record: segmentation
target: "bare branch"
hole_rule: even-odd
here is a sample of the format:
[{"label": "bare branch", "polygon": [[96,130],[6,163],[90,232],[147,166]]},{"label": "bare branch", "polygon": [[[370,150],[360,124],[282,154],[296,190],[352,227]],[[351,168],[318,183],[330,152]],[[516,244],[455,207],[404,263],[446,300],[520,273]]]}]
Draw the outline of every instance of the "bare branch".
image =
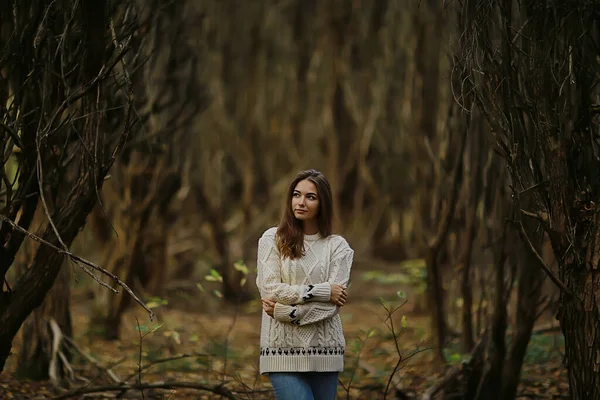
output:
[{"label": "bare branch", "polygon": [[239,400],[239,397],[235,395],[232,391],[228,389],[223,385],[212,386],[190,382],[167,381],[161,382],[148,383],[139,385],[135,384],[108,385],[93,387],[86,387],[73,390],[55,397],[53,400],[62,400],[72,398],[86,394],[118,391],[123,392],[130,390],[159,389],[192,389],[209,392],[219,395],[231,400]]},{"label": "bare branch", "polygon": [[67,256],[78,264],[81,263],[86,265],[96,270],[110,278],[132,296],[133,299],[148,312],[150,320],[153,320],[154,316],[153,312],[128,286],[115,275],[98,265],[90,261],[84,259],[68,251],[59,248],[47,241],[21,227],[3,215],[0,215],[0,220],[4,221],[20,232],[32,239],[53,249],[59,253]]},{"label": "bare branch", "polygon": [[531,242],[525,230],[521,221],[517,220],[512,222],[516,225],[519,235],[525,244],[527,249],[532,253],[538,262],[539,265],[544,271],[547,275],[564,293],[568,295],[572,298],[581,301],[556,275],[546,264]]},{"label": "bare branch", "polygon": [[92,355],[87,353],[80,348],[72,339],[67,336],[64,336],[65,341],[84,357],[87,360],[98,368],[106,373],[113,381],[117,383],[121,383],[122,381],[119,376],[114,373],[111,368],[105,367],[96,359]]}]

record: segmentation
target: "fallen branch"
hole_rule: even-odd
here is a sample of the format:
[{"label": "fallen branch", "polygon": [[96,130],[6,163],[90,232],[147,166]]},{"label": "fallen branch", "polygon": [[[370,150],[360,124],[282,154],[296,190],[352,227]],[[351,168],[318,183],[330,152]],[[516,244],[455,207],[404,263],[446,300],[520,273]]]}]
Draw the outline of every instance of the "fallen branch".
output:
[{"label": "fallen branch", "polygon": [[421,398],[421,400],[430,400],[436,398],[436,394],[450,383],[456,380],[460,374],[461,370],[453,366],[446,374],[443,379],[440,380],[435,384],[427,389]]},{"label": "fallen branch", "polygon": [[567,399],[570,397],[568,396],[546,395],[535,392],[536,393],[522,393],[517,395],[516,398],[517,399],[529,398],[532,399],[542,399],[546,398],[551,399],[558,399],[556,398],[563,399]]},{"label": "fallen branch", "polygon": [[190,382],[178,382],[176,381],[168,382],[164,382],[145,383],[140,385],[136,384],[108,385],[93,387],[85,387],[73,390],[54,397],[53,400],[60,400],[67,399],[86,394],[118,391],[123,392],[130,390],[163,389],[190,389],[210,392],[224,397],[231,400],[239,400],[239,398],[231,391],[222,385],[210,386],[202,384]]},{"label": "fallen branch", "polygon": [[74,378],[75,374],[67,358],[61,350],[61,344],[65,337],[62,332],[58,324],[54,318],[50,318],[49,323],[52,333],[52,354],[50,362],[48,375],[52,383],[55,387],[60,387],[60,372],[59,357],[62,362],[64,367],[67,371],[72,379]]},{"label": "fallen branch", "polygon": [[[441,391],[446,389],[453,383],[459,382],[465,376],[461,376],[465,371],[465,364],[457,366],[454,366],[447,370],[443,378],[439,380],[433,385],[427,389],[421,397],[421,400],[431,400],[437,398],[437,394]],[[466,368],[467,370],[471,369],[474,363],[483,359],[484,346],[487,340],[487,330],[479,339],[476,345],[470,353],[470,360],[467,364],[471,366]],[[455,398],[463,398],[458,396]]]},{"label": "fallen branch", "polygon": [[122,381],[112,370],[111,368],[103,366],[101,362],[95,359],[92,355],[87,353],[80,348],[70,337],[64,336],[64,340],[74,349],[87,360],[92,364],[102,371],[106,373],[113,381],[117,383],[121,383]]}]

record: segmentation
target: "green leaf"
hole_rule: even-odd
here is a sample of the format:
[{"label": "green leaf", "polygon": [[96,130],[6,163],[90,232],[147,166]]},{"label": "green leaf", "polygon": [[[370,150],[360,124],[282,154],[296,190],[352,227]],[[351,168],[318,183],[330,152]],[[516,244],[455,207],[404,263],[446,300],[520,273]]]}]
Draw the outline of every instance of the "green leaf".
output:
[{"label": "green leaf", "polygon": [[240,282],[240,286],[244,286],[246,284],[247,280],[247,278],[245,277],[243,278],[242,278]]},{"label": "green leaf", "polygon": [[401,324],[402,328],[406,328],[407,326],[407,319],[406,315],[403,315],[401,319]]},{"label": "green leaf", "polygon": [[219,272],[214,269],[211,269],[209,275],[207,275],[205,276],[205,280],[213,282],[223,282],[223,279]]},{"label": "green leaf", "polygon": [[196,285],[201,292],[205,292],[205,290],[201,283],[199,281]]},{"label": "green leaf", "polygon": [[242,261],[240,260],[234,263],[234,269],[246,275],[249,273],[249,270],[245,263]]},{"label": "green leaf", "polygon": [[168,299],[163,298],[155,296],[149,298],[148,302],[146,304],[150,309],[161,307],[159,306],[167,305],[168,303]]},{"label": "green leaf", "polygon": [[149,329],[150,328],[146,325],[137,325],[136,328],[137,331],[142,332],[147,332]]},{"label": "green leaf", "polygon": [[219,298],[223,298],[223,297],[222,293],[218,290],[215,289],[213,292],[215,295],[216,296]]},{"label": "green leaf", "polygon": [[398,291],[397,294],[398,297],[402,299],[406,299],[406,294],[402,291]]},{"label": "green leaf", "polygon": [[160,307],[162,305],[155,301],[151,301],[147,303],[146,302],[146,306],[151,309],[154,309]]},{"label": "green leaf", "polygon": [[461,359],[461,354],[459,353],[451,353],[448,358],[448,361],[453,364],[459,362]]}]

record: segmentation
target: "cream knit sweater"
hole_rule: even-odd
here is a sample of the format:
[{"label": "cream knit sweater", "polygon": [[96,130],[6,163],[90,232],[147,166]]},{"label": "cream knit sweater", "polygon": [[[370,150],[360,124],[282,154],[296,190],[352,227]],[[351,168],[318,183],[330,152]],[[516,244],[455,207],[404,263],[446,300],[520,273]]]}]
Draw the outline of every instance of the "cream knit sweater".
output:
[{"label": "cream knit sweater", "polygon": [[262,316],[260,347],[260,373],[277,372],[342,371],[344,366],[343,358],[345,349],[345,343],[339,311],[339,307],[329,302],[332,283],[348,286],[354,253],[344,238],[335,234],[323,239],[319,234],[304,236],[305,254],[302,258],[293,260],[281,258],[275,242],[276,228],[270,228],[262,236],[258,243],[257,284],[261,297],[277,301],[273,319],[263,311]]}]

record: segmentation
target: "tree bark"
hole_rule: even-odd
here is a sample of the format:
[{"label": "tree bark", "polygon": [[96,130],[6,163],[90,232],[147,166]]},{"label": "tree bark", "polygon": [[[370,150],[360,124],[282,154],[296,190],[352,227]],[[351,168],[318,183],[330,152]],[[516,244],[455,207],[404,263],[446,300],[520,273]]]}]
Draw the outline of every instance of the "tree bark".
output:
[{"label": "tree bark", "polygon": [[[49,320],[53,319],[58,325],[63,335],[73,337],[72,321],[70,310],[70,283],[71,277],[69,265],[65,263],[61,268],[53,286],[47,294],[41,306],[34,310],[32,314],[27,318],[22,327],[22,342],[27,345],[22,346],[18,356],[17,374],[21,377],[36,380],[47,380],[49,376],[49,369],[52,358],[54,336],[50,327]],[[64,377],[66,371],[62,358],[56,357],[57,379]],[[58,350],[70,361],[71,357],[69,349],[65,347],[63,340]]]},{"label": "tree bark", "polygon": [[438,366],[445,365],[445,357],[443,351],[446,345],[445,341],[446,337],[446,326],[443,290],[441,280],[441,276],[437,259],[437,255],[431,251],[426,255],[427,273],[427,302],[431,315],[431,333],[433,338],[434,352],[436,361]]},{"label": "tree bark", "polygon": [[[597,263],[591,266],[588,262],[565,265],[562,267],[567,283],[574,293],[580,294],[581,302],[569,298],[566,294],[562,292],[558,317],[565,340],[565,360],[567,368],[571,395],[573,399],[582,400],[600,400],[600,394],[600,333],[600,301],[600,275]],[[600,233],[600,229],[597,224],[594,228],[596,238]],[[600,258],[600,251],[596,250],[595,259]]]},{"label": "tree bark", "polygon": [[482,116],[475,120],[472,116],[469,126],[472,126],[469,153],[470,163],[465,179],[465,187],[468,188],[468,200],[465,208],[466,218],[465,248],[461,262],[462,268],[461,291],[463,300],[462,315],[462,344],[464,353],[470,353],[474,347],[473,326],[473,297],[472,278],[473,272],[471,267],[473,250],[479,223],[477,213],[481,195],[483,179],[483,163],[484,157],[487,152],[484,149],[483,131],[486,126],[483,122]]}]

